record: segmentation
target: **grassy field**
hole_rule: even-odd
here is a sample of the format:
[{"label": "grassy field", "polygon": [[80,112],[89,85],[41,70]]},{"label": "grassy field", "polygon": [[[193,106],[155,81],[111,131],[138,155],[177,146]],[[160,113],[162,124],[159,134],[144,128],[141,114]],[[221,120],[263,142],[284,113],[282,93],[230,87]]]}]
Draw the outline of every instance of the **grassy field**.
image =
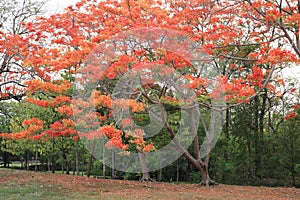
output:
[{"label": "grassy field", "polygon": [[268,200],[273,199],[300,199],[300,189],[290,188],[276,188],[258,187],[240,186],[220,185],[213,187],[205,187],[194,184],[153,183],[140,183],[135,181],[113,180],[107,180],[69,175],[56,174],[37,172],[39,173],[25,171],[0,168],[0,199],[11,200],[51,199],[68,200],[79,199],[83,200],[88,199],[95,199],[99,200],[104,199],[122,200],[137,199],[168,199],[172,200],[181,199],[209,199],[213,200],[234,199],[264,199]]}]

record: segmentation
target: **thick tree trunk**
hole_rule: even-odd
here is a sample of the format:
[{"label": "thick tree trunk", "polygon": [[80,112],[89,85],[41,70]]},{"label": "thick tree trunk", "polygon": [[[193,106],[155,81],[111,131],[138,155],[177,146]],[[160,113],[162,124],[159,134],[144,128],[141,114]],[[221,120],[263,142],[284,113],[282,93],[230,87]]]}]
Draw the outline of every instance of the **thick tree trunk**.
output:
[{"label": "thick tree trunk", "polygon": [[141,165],[142,171],[142,177],[140,179],[141,182],[149,181],[153,181],[150,176],[150,174],[148,170],[147,164],[145,158],[145,154],[141,152],[138,152],[139,160]]},{"label": "thick tree trunk", "polygon": [[201,180],[200,185],[210,186],[214,185],[218,185],[218,183],[212,180],[211,179],[209,175],[208,168],[207,166],[203,166],[203,169],[199,172],[201,173],[202,181]]},{"label": "thick tree trunk", "polygon": [[209,175],[208,168],[209,161],[208,163],[208,161],[209,157],[206,157],[205,163],[200,159],[201,160],[196,160],[193,156],[186,151],[183,155],[192,165],[198,169],[201,175],[202,179],[202,182],[201,180],[200,185],[204,185],[209,186],[214,185],[218,185],[218,183],[212,180],[211,179]]},{"label": "thick tree trunk", "polygon": [[211,180],[207,170],[202,170],[204,171],[201,171],[202,182],[201,180],[200,185],[204,185],[209,186],[210,184],[210,182]]},{"label": "thick tree trunk", "polygon": [[[216,111],[212,112],[211,120],[209,126],[210,124],[209,130],[207,127],[205,122],[200,113],[200,123],[203,125],[205,133],[208,138],[206,138],[207,142],[207,145],[205,151],[206,153],[205,162],[201,159],[200,150],[198,131],[197,129],[196,122],[194,114],[194,110],[188,110],[189,115],[191,116],[190,120],[191,126],[191,131],[193,132],[194,136],[194,155],[190,154],[185,148],[181,146],[180,142],[176,139],[174,130],[172,128],[169,123],[165,120],[163,122],[169,133],[171,138],[175,144],[178,151],[182,152],[184,157],[195,167],[200,171],[202,176],[202,180],[200,184],[208,186],[212,185],[216,185],[217,183],[211,180],[208,173],[208,167],[210,155],[211,146],[211,142],[212,142],[215,135],[215,131],[216,119],[220,116],[218,112]],[[165,111],[161,110],[162,115],[162,119],[164,119]]]},{"label": "thick tree trunk", "polygon": [[149,181],[153,182],[153,180],[150,176],[149,172],[144,173],[143,171],[142,176],[140,179],[140,182],[145,182]]}]

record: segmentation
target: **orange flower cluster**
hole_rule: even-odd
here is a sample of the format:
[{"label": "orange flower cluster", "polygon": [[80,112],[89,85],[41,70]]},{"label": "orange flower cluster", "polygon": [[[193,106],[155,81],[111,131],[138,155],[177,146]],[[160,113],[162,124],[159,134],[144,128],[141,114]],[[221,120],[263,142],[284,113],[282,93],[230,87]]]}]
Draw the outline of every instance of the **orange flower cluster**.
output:
[{"label": "orange flower cluster", "polygon": [[113,107],[116,108],[121,108],[125,110],[127,110],[132,109],[130,110],[134,113],[137,112],[141,112],[145,110],[145,104],[141,102],[138,102],[133,99],[117,99],[113,101]]},{"label": "orange flower cluster", "polygon": [[[209,81],[207,79],[200,77],[195,77],[188,74],[189,75],[185,75],[186,80],[190,81],[188,82],[190,83],[186,84],[187,88],[195,89],[197,90],[201,90],[208,86]],[[202,92],[204,92],[203,90]]]},{"label": "orange flower cluster", "polygon": [[253,66],[252,69],[252,74],[250,74],[248,75],[246,80],[248,81],[250,86],[255,86],[253,87],[258,86],[260,88],[264,87],[263,86],[263,81],[264,75],[262,69],[256,66]]},{"label": "orange flower cluster", "polygon": [[283,118],[286,120],[294,119],[294,118],[298,117],[299,110],[298,109],[300,108],[300,104],[297,104],[293,105],[291,109],[293,110],[289,111],[289,113]]},{"label": "orange flower cluster", "polygon": [[106,144],[106,145],[104,146],[109,147],[113,146],[124,150],[128,148],[130,146],[127,144],[123,144],[122,135],[122,131],[115,128],[112,126],[107,125],[103,126],[98,130],[110,139]]},{"label": "orange flower cluster", "polygon": [[77,135],[77,131],[75,130],[73,126],[70,126],[71,121],[67,121],[63,120],[65,121],[57,121],[50,125],[50,129],[44,132],[50,137],[56,137],[63,136],[61,137],[71,136],[75,136]]},{"label": "orange flower cluster", "polygon": [[110,95],[101,94],[101,92],[97,91],[93,91],[93,95],[91,96],[94,96],[94,104],[96,108],[104,107],[109,108],[113,107],[112,106],[112,100],[110,96]]},{"label": "orange flower cluster", "polygon": [[24,120],[22,124],[26,129],[20,132],[7,134],[9,133],[4,133],[0,134],[0,138],[1,137],[5,139],[25,139],[36,140],[40,140],[44,135],[42,132],[44,128],[44,121],[38,118],[31,118],[33,119]]},{"label": "orange flower cluster", "polygon": [[128,71],[130,64],[131,66],[133,62],[137,60],[133,57],[127,55],[123,55],[119,57],[117,61],[114,62],[107,68],[105,72],[105,76],[110,79],[114,79],[114,78],[119,75],[123,75]]},{"label": "orange flower cluster", "polygon": [[63,105],[71,103],[71,98],[66,96],[58,96],[56,97],[52,100],[45,100],[35,99],[31,97],[27,97],[25,100],[27,101],[25,102],[29,102],[42,107],[54,107],[63,106]]},{"label": "orange flower cluster", "polygon": [[72,116],[73,114],[72,107],[68,105],[64,105],[62,106],[61,106],[57,108],[56,107],[56,111],[65,115],[66,116]]},{"label": "orange flower cluster", "polygon": [[290,111],[284,118],[286,120],[293,119],[297,117],[296,113],[294,111]]},{"label": "orange flower cluster", "polygon": [[126,131],[125,137],[128,138],[132,138],[128,141],[131,143],[136,145],[136,149],[140,152],[149,152],[153,150],[155,150],[154,143],[152,143],[146,144],[146,140],[145,142],[144,137],[145,133],[144,130],[140,129],[136,129],[133,131]]},{"label": "orange flower cluster", "polygon": [[46,93],[51,93],[62,94],[62,93],[67,91],[68,90],[72,87],[72,83],[66,80],[60,81],[55,82],[57,83],[48,82],[44,82],[40,80],[31,80],[26,82],[27,86],[28,84],[28,91],[32,93],[40,91],[42,91]]}]

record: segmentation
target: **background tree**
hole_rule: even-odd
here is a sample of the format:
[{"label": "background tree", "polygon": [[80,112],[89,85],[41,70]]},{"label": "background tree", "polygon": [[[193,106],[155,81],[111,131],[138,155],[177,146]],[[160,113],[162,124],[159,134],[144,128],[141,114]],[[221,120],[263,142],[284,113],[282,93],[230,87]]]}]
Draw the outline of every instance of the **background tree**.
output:
[{"label": "background tree", "polygon": [[34,40],[38,41],[38,38],[33,38],[28,36],[29,30],[23,25],[26,23],[32,22],[36,16],[42,13],[42,7],[44,3],[40,1],[22,0],[23,1],[13,0],[14,1],[1,0],[0,3],[0,63],[0,100],[6,100],[11,99],[20,100],[24,97],[26,89],[24,82],[26,80],[38,77],[40,69],[34,68],[33,66],[29,66],[24,62],[28,58],[30,54],[34,53],[37,48],[40,48],[36,45],[28,45],[29,40]]}]

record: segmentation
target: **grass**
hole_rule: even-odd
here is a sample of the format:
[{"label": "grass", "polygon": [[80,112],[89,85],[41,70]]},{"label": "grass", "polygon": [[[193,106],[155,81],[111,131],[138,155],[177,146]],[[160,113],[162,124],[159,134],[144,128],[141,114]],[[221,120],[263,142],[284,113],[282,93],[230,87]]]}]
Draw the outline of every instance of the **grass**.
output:
[{"label": "grass", "polygon": [[173,200],[182,199],[215,199],[213,200],[233,199],[300,199],[300,189],[290,188],[274,188],[260,187],[238,186],[221,185],[213,187],[201,187],[196,184],[183,184],[161,183],[142,183],[135,181],[114,180],[90,178],[79,176],[45,173],[47,172],[33,172],[18,170],[0,168],[0,199],[11,200],[42,200],[46,199],[77,200],[75,199],[108,200],[153,199],[169,199]]}]

